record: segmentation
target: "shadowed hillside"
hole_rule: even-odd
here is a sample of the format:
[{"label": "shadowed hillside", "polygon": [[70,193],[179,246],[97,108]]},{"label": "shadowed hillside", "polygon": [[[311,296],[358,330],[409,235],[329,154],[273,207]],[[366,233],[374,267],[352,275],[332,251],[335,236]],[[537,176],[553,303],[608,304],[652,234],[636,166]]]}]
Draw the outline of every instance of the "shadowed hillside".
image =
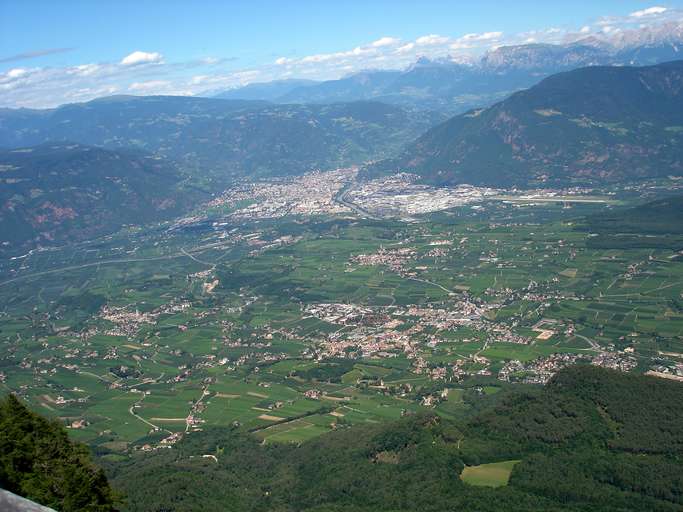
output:
[{"label": "shadowed hillside", "polygon": [[127,224],[141,224],[168,219],[187,209],[200,195],[191,190],[179,191],[178,186],[183,178],[173,164],[137,151],[113,151],[73,144],[46,144],[37,147],[0,151],[0,240],[3,245],[0,250],[15,251],[24,247],[54,244],[87,239],[110,233]]},{"label": "shadowed hillside", "polygon": [[379,163],[369,171],[406,171],[420,174],[427,182],[441,185],[463,183],[498,186],[537,186],[546,184],[605,183],[662,176],[683,174],[683,60],[649,67],[590,67],[555,75],[487,109],[477,110],[458,116],[432,129],[410,146],[400,158]]}]

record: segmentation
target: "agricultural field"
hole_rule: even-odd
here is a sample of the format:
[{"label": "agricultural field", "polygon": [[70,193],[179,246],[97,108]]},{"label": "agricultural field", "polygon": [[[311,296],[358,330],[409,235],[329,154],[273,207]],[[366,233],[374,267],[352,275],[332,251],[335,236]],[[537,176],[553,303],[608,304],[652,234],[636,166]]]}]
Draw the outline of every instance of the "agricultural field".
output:
[{"label": "agricultural field", "polygon": [[292,216],[270,219],[238,220],[212,209],[171,224],[129,229],[98,240],[21,255],[0,262],[0,390],[19,394],[36,410],[64,421],[75,438],[88,442],[104,453],[153,448],[174,443],[181,436],[213,426],[245,430],[266,443],[299,443],[333,430],[394,419],[428,409],[455,419],[479,396],[494,394],[509,386],[543,384],[563,366],[579,363],[674,376],[683,371],[683,271],[678,244],[613,246],[581,227],[581,219],[610,207],[600,203],[529,202],[490,200],[474,207],[467,205],[406,220],[366,218],[356,214]]}]

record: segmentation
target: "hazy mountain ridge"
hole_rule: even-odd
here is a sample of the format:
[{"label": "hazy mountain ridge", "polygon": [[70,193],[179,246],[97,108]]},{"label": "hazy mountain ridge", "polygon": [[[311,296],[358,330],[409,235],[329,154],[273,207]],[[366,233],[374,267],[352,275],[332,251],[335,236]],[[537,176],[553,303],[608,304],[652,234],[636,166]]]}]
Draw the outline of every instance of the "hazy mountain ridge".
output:
[{"label": "hazy mountain ridge", "polygon": [[409,147],[400,158],[378,164],[370,171],[406,171],[418,173],[428,182],[439,184],[471,183],[497,186],[581,183],[616,181],[683,174],[683,60],[648,67],[589,67],[555,75],[527,90],[519,92],[487,109],[481,109],[457,116],[431,130]]},{"label": "hazy mountain ridge", "polygon": [[257,108],[268,105],[265,101],[221,100],[175,96],[128,96],[123,95],[99,98],[85,103],[68,104],[52,109],[0,109],[0,147],[8,148],[34,145],[57,141],[68,141],[94,145],[106,145],[111,147],[136,146],[144,148],[153,144],[153,140],[172,136],[173,129],[192,119],[210,116],[214,117],[225,116],[244,109]]},{"label": "hazy mountain ridge", "polygon": [[176,160],[186,169],[201,171],[200,180],[212,175],[224,181],[232,177],[301,174],[317,168],[330,168],[359,164],[369,159],[385,158],[397,153],[401,147],[444,118],[438,114],[408,111],[398,107],[375,102],[346,103],[323,105],[274,105],[259,101],[227,100],[181,97],[148,96],[105,98],[82,104],[67,105],[53,110],[0,110],[0,147],[22,147],[50,142],[69,141],[114,149],[136,148]]},{"label": "hazy mountain ridge", "polygon": [[263,100],[270,101],[274,101],[278,98],[287,94],[293,90],[302,87],[306,87],[316,85],[320,83],[319,81],[300,79],[285,79],[283,80],[276,80],[269,82],[255,83],[251,83],[245,86],[220,92],[213,97],[219,99]]}]

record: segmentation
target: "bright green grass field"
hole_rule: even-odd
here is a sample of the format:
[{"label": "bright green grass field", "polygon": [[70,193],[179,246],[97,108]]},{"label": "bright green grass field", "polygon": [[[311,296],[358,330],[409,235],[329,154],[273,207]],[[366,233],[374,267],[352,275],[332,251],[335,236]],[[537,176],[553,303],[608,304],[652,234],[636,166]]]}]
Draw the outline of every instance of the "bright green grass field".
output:
[{"label": "bright green grass field", "polygon": [[464,468],[461,474],[462,481],[470,485],[479,486],[499,487],[507,485],[513,468],[520,460],[510,460],[494,463],[484,464],[477,466],[469,466]]}]

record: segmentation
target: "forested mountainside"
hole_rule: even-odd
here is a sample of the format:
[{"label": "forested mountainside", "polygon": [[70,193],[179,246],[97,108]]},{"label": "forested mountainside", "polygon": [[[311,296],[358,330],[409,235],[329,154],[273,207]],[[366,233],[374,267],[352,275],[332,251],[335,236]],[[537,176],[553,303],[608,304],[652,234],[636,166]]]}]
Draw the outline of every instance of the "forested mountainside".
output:
[{"label": "forested mountainside", "polygon": [[683,60],[648,67],[589,67],[552,76],[526,91],[521,91],[487,109],[474,110],[454,118],[432,129],[407,148],[399,158],[382,162],[370,168],[370,172],[387,171],[406,171],[420,174],[426,182],[442,185],[463,183],[498,186],[534,186],[583,183],[606,183],[683,174]]},{"label": "forested mountainside", "polygon": [[141,224],[168,219],[184,211],[203,195],[191,189],[180,190],[182,175],[173,163],[136,151],[115,151],[75,144],[62,143],[0,151],[0,252],[17,250],[28,247],[88,239],[112,232],[127,224]]},{"label": "forested mountainside", "polygon": [[[190,435],[174,449],[130,456],[128,460],[108,464],[113,483],[128,494],[127,510],[208,511],[431,511],[454,510],[491,511],[505,510],[606,511],[675,511],[683,506],[683,417],[679,405],[683,397],[683,384],[651,377],[630,375],[589,366],[576,366],[561,371],[547,387],[499,395],[492,406],[468,420],[456,422],[431,414],[408,416],[395,423],[345,428],[299,445],[263,444],[247,434],[215,429]],[[513,468],[507,486],[495,488],[472,485],[468,478],[461,479],[464,469],[497,462],[499,467]]]},{"label": "forested mountainside", "polygon": [[0,487],[61,512],[108,512],[116,510],[117,497],[109,485],[104,472],[93,464],[87,447],[69,440],[65,428],[57,422],[49,421],[30,411],[12,394],[0,400]]}]

